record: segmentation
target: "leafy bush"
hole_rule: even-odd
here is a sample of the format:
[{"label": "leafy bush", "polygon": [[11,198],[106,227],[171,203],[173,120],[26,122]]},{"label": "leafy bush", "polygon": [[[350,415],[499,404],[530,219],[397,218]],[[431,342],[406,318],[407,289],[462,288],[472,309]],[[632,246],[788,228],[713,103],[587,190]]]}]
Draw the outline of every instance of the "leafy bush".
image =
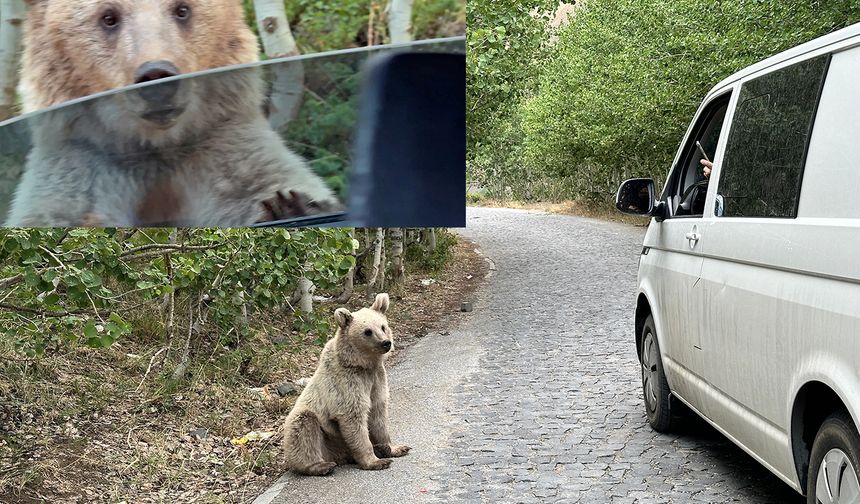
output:
[{"label": "leafy bush", "polygon": [[533,87],[539,63],[543,57],[543,42],[546,37],[546,21],[553,2],[543,0],[524,2],[513,0],[479,0],[467,2],[466,13],[469,29],[467,33],[467,150],[471,153],[477,149],[484,153],[482,146],[491,144],[496,147],[495,136],[498,130],[517,110],[519,101]]},{"label": "leafy bush", "polygon": [[4,291],[0,323],[7,338],[12,338],[21,350],[31,356],[59,349],[71,342],[80,342],[93,347],[107,347],[135,328],[127,320],[145,305],[161,303],[164,295],[174,293],[177,318],[192,311],[194,318],[210,320],[224,334],[239,326],[243,302],[249,310],[265,310],[283,306],[295,288],[298,278],[303,275],[321,289],[333,289],[354,264],[353,250],[356,243],[345,229],[268,230],[180,230],[171,238],[171,230],[74,229],[70,230],[9,229],[0,231],[0,287]]},{"label": "leafy bush", "polygon": [[452,232],[442,229],[436,229],[436,249],[429,253],[425,249],[425,244],[417,242],[409,244],[404,251],[404,258],[410,262],[414,262],[415,268],[420,271],[427,272],[434,272],[439,271],[452,256],[454,251],[453,248],[456,243],[456,239]]}]

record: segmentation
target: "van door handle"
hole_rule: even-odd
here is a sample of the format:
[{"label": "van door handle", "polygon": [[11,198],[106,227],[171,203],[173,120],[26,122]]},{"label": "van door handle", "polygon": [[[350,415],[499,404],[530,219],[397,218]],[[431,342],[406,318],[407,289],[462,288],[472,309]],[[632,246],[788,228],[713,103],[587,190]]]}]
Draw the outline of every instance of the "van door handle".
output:
[{"label": "van door handle", "polygon": [[697,242],[699,239],[699,234],[695,232],[687,232],[685,236],[687,240],[694,242]]}]

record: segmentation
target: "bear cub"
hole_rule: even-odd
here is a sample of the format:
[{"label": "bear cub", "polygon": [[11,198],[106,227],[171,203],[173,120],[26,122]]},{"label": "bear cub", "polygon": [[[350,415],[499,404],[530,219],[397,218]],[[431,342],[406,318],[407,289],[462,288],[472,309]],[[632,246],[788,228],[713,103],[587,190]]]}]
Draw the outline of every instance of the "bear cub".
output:
[{"label": "bear cub", "polygon": [[338,465],[357,463],[362,470],[378,470],[388,468],[392,457],[402,457],[410,450],[409,446],[391,444],[388,428],[388,405],[389,393],[384,362],[393,347],[393,335],[385,314],[389,306],[389,294],[382,293],[377,295],[371,307],[352,312],[343,307],[334,311],[338,328],[335,336],[325,345],[316,371],[289,414],[283,427],[283,440],[287,468],[304,475],[328,475]]},{"label": "bear cub", "polygon": [[[258,222],[342,210],[342,204],[334,192],[299,155],[289,149],[264,116],[265,84],[259,69],[247,68],[168,82],[82,102],[36,116],[30,122],[33,146],[5,225],[35,227],[86,225],[112,227],[149,226],[207,227],[244,227]],[[29,0],[21,70],[21,94],[24,111],[33,111],[122,86],[148,83],[193,72],[258,61],[258,40],[244,20],[243,4],[238,0]]]}]

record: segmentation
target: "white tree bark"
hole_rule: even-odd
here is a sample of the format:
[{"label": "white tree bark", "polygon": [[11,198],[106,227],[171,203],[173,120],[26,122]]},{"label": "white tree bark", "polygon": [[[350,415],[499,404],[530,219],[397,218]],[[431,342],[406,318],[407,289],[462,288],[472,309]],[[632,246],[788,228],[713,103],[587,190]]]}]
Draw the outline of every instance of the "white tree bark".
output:
[{"label": "white tree bark", "polygon": [[412,41],[412,6],[413,0],[391,0],[388,9],[389,28],[391,43],[406,43]]},{"label": "white tree bark", "polygon": [[423,235],[422,240],[424,244],[424,248],[426,252],[434,252],[437,246],[436,239],[435,228],[426,228],[421,231]]},{"label": "white tree bark", "polygon": [[[273,73],[272,89],[270,94],[268,108],[270,124],[278,131],[294,119],[300,110],[303,97],[305,76],[302,61],[293,62],[270,66]],[[300,54],[290,28],[286,15],[283,0],[254,0],[255,13],[264,51],[267,57],[276,58]]]},{"label": "white tree bark", "polygon": [[312,282],[305,277],[301,277],[298,282],[299,288],[301,295],[299,302],[299,310],[303,313],[311,313],[313,310],[313,296],[314,286]]},{"label": "white tree bark", "polygon": [[402,282],[405,275],[405,270],[403,256],[404,245],[403,247],[404,237],[403,228],[393,228],[389,230],[389,236],[391,244],[392,276],[392,284],[396,285]]},{"label": "white tree bark", "polygon": [[16,90],[18,81],[18,66],[22,45],[22,29],[26,12],[24,0],[0,0],[0,121],[14,115],[15,111]]}]

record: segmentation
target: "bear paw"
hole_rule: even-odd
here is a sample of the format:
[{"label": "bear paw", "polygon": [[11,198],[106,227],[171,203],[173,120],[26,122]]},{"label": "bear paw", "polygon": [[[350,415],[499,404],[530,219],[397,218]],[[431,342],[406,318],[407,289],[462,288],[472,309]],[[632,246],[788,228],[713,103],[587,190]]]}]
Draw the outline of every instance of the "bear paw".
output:
[{"label": "bear paw", "polygon": [[343,206],[337,201],[317,201],[309,198],[306,194],[291,190],[285,195],[282,191],[277,191],[275,196],[261,202],[264,212],[263,216],[258,223],[286,220],[293,218],[316,215],[334,212],[343,210]]},{"label": "bear paw", "polygon": [[366,464],[360,465],[361,469],[368,470],[380,470],[389,468],[390,465],[393,460],[385,458],[387,459],[378,459]]},{"label": "bear paw", "polygon": [[331,474],[336,464],[335,462],[329,462],[321,461],[312,464],[303,471],[308,475],[319,476],[323,476]]},{"label": "bear paw", "polygon": [[406,455],[410,451],[411,447],[404,445],[390,445],[390,452],[392,457],[400,457]]}]

